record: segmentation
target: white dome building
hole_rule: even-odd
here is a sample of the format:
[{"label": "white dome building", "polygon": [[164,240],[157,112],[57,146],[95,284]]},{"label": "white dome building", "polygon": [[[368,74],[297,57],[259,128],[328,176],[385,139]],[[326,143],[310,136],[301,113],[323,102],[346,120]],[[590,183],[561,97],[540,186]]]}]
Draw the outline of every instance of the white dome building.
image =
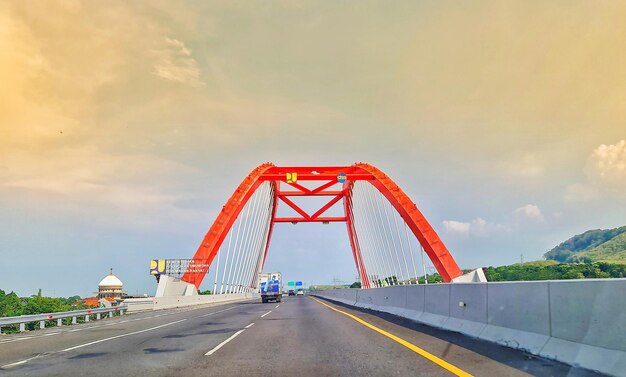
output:
[{"label": "white dome building", "polygon": [[108,298],[116,300],[117,299],[122,300],[122,291],[123,285],[122,281],[113,274],[111,269],[110,273],[101,280],[98,287],[98,299],[104,299]]}]

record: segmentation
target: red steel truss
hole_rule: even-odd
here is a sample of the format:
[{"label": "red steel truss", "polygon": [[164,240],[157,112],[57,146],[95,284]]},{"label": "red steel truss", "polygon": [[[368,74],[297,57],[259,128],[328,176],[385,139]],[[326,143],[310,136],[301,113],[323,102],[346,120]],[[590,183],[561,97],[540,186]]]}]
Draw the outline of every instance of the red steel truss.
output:
[{"label": "red steel truss", "polygon": [[[435,231],[417,207],[394,181],[374,166],[364,163],[357,163],[351,166],[277,167],[270,163],[258,165],[240,184],[222,209],[201,243],[193,258],[202,262],[202,267],[195,267],[193,272],[188,270],[181,279],[199,287],[208,270],[208,266],[212,263],[230,229],[249,199],[261,183],[268,181],[274,185],[273,212],[263,258],[264,264],[269,246],[274,223],[327,222],[346,222],[351,247],[357,269],[365,288],[370,288],[358,240],[353,224],[353,216],[351,209],[352,183],[356,181],[366,181],[371,183],[392,205],[415,235],[444,281],[449,282],[463,273]],[[289,198],[304,196],[330,197],[329,201],[313,214],[309,214]],[[279,201],[293,209],[301,217],[276,217],[276,209]],[[340,217],[323,216],[325,212],[343,199],[344,216]],[[339,174],[345,175],[345,181],[340,191],[328,189],[337,184]],[[306,188],[297,182],[319,181],[323,183],[313,189]],[[290,186],[290,190],[279,190],[284,185]]]}]

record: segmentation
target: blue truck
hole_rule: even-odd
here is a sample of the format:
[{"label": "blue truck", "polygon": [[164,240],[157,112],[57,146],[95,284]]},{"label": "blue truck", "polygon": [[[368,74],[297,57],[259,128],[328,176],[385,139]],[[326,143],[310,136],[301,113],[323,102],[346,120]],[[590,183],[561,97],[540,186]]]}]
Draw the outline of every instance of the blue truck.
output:
[{"label": "blue truck", "polygon": [[261,298],[263,303],[266,303],[270,301],[281,302],[282,296],[280,280],[269,280],[266,282],[261,284]]}]

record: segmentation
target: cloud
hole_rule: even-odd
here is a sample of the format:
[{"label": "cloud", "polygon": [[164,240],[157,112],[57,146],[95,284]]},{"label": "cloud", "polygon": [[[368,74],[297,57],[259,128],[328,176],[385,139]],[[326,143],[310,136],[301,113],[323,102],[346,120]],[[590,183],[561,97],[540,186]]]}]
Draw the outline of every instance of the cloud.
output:
[{"label": "cloud", "polygon": [[529,204],[524,206],[516,209],[512,212],[514,216],[518,219],[529,219],[536,222],[540,223],[544,223],[545,219],[540,209],[537,205]]},{"label": "cloud", "polygon": [[465,235],[469,235],[471,226],[471,223],[466,222],[462,222],[451,220],[445,220],[447,221],[443,221],[444,226],[447,232]]},{"label": "cloud", "polygon": [[196,87],[204,85],[200,78],[200,70],[196,61],[192,56],[192,52],[189,48],[185,46],[184,42],[171,38],[165,38],[163,48],[155,52],[158,57],[154,67],[154,74],[164,79],[189,85]]},{"label": "cloud", "polygon": [[196,169],[154,156],[142,155],[113,155],[90,146],[53,149],[39,155],[14,152],[5,157],[3,166],[0,170],[0,194],[15,197],[26,195],[41,203],[47,203],[47,211],[55,212],[59,215],[63,213],[79,216],[95,217],[94,221],[110,227],[128,229],[149,229],[172,223],[185,224],[205,217],[207,213],[202,213],[202,209],[185,208],[180,203],[185,200],[193,200],[198,195],[177,182],[186,181],[199,173]]},{"label": "cloud", "polygon": [[465,236],[473,236],[484,237],[496,233],[506,232],[510,231],[510,227],[502,224],[489,222],[479,217],[478,217],[470,222],[461,222],[453,220],[447,220],[442,222],[446,231],[451,234],[455,234]]},{"label": "cloud", "polygon": [[446,232],[452,235],[457,235],[467,237],[485,237],[500,233],[507,233],[530,221],[534,223],[545,223],[545,219],[543,213],[537,205],[527,204],[527,205],[517,208],[511,212],[515,220],[512,224],[489,222],[480,217],[478,217],[469,222],[464,222],[453,220],[447,220],[443,221],[444,228]]},{"label": "cloud", "polygon": [[565,202],[576,203],[593,201],[608,196],[615,198],[616,197],[624,196],[626,192],[626,140],[621,140],[614,144],[602,144],[594,149],[587,159],[584,169],[587,178],[585,182],[581,182],[568,185],[565,190],[564,198]]},{"label": "cloud", "polygon": [[602,189],[611,191],[626,190],[626,140],[622,140],[614,144],[602,144],[595,149],[588,159],[586,164],[585,171],[590,181]]},{"label": "cloud", "polygon": [[501,163],[503,170],[509,175],[514,176],[518,176],[524,178],[531,178],[538,177],[543,175],[545,169],[536,156],[529,154],[525,154],[522,158],[509,162]]}]

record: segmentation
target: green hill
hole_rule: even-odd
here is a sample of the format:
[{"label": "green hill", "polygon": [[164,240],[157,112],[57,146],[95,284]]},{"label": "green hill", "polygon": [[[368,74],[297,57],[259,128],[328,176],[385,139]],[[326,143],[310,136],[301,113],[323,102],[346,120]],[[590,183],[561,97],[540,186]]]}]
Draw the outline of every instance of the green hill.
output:
[{"label": "green hill", "polygon": [[581,252],[576,256],[585,261],[587,260],[594,261],[615,262],[626,263],[626,232],[625,232],[598,246],[586,251]]},{"label": "green hill", "polygon": [[587,263],[596,262],[603,262],[626,263],[626,226],[618,228],[605,230],[591,230],[575,236],[562,243],[543,255],[547,260],[553,260],[564,263],[576,263],[583,262]]}]

